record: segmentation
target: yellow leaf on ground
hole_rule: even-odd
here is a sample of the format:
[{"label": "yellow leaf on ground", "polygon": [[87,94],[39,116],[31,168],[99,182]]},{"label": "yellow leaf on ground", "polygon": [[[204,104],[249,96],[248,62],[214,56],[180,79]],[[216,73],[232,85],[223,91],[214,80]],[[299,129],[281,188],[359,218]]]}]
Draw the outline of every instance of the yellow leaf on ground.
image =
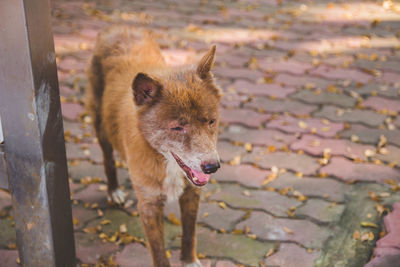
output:
[{"label": "yellow leaf on ground", "polygon": [[231,232],[234,234],[243,234],[243,230],[240,229],[236,229]]},{"label": "yellow leaf on ground", "polygon": [[218,204],[221,208],[226,209],[226,204],[223,202],[218,202]]},{"label": "yellow leaf on ground", "polygon": [[170,250],[166,250],[165,254],[166,252],[166,256],[168,259],[171,258],[172,255]]},{"label": "yellow leaf on ground", "polygon": [[171,212],[168,216],[168,221],[175,225],[181,225],[181,221],[177,218],[175,214]]},{"label": "yellow leaf on ground", "polygon": [[265,256],[268,257],[274,254],[275,252],[275,250],[271,248],[270,250],[269,248],[269,250],[266,254]]},{"label": "yellow leaf on ground", "polygon": [[369,222],[362,222],[359,224],[363,227],[367,227],[378,228],[378,227],[375,223]]},{"label": "yellow leaf on ground", "polygon": [[287,227],[283,226],[282,228],[286,233],[291,235],[295,233],[290,229]]},{"label": "yellow leaf on ground", "polygon": [[119,228],[119,231],[122,233],[126,233],[127,232],[127,228],[126,224],[121,224]]},{"label": "yellow leaf on ground", "polygon": [[111,220],[107,219],[104,220],[99,223],[102,225],[106,225],[111,223]]},{"label": "yellow leaf on ground", "polygon": [[250,143],[246,143],[245,142],[244,147],[246,150],[246,151],[251,152],[252,150],[252,144]]},{"label": "yellow leaf on ground", "polygon": [[352,238],[356,240],[360,240],[361,236],[360,232],[358,230],[354,230],[356,231],[354,232]]},{"label": "yellow leaf on ground", "polygon": [[308,128],[307,122],[306,124],[304,121],[300,121],[299,120],[298,125],[301,129],[304,129]]}]

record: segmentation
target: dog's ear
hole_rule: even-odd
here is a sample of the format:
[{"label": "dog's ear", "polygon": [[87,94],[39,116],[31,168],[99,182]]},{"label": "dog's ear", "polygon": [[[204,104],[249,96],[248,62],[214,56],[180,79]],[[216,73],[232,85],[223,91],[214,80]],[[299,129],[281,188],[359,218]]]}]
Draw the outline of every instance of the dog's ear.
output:
[{"label": "dog's ear", "polygon": [[132,86],[134,97],[135,103],[138,105],[151,104],[156,102],[159,98],[161,94],[162,85],[157,81],[146,74],[144,73],[138,73],[134,79],[133,82]]},{"label": "dog's ear", "polygon": [[204,80],[207,80],[212,78],[211,69],[214,63],[214,59],[215,55],[216,47],[214,44],[207,53],[207,54],[204,55],[199,64],[196,71],[200,78]]}]

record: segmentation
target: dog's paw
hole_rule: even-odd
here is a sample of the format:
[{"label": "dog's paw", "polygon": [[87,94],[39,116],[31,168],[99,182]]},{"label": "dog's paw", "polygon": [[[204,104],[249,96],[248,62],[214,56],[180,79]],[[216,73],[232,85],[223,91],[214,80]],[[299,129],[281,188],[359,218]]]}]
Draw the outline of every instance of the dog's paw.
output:
[{"label": "dog's paw", "polygon": [[121,189],[117,188],[108,194],[108,201],[118,205],[121,205],[125,203],[125,194]]},{"label": "dog's paw", "polygon": [[203,267],[199,260],[194,261],[196,262],[190,263],[183,263],[183,267]]}]

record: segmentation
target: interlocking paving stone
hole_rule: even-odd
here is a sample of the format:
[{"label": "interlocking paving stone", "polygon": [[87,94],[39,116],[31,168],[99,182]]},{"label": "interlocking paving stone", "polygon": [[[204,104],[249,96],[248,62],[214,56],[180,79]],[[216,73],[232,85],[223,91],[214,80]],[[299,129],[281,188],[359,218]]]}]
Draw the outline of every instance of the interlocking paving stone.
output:
[{"label": "interlocking paving stone", "polygon": [[83,128],[83,126],[81,123],[77,122],[68,121],[64,120],[63,123],[64,128],[65,132],[72,135],[72,136],[81,137],[81,138],[86,134],[93,134],[91,126],[87,127],[88,128]]},{"label": "interlocking paving stone", "polygon": [[[324,151],[329,151],[327,154],[337,156],[343,156],[351,158],[356,158],[364,160],[368,159],[367,158],[364,151],[368,150],[375,151],[376,147],[369,145],[364,145],[352,142],[350,140],[336,139],[326,139],[311,135],[303,135],[301,139],[291,144],[290,148],[294,150],[302,150],[314,156],[318,156],[322,157],[324,155]],[[393,153],[386,155],[380,155],[375,157],[384,157],[386,160],[395,156]],[[393,146],[393,151],[397,151]]]},{"label": "interlocking paving stone", "polygon": [[[106,181],[106,177],[103,165],[93,164],[88,161],[79,161],[77,165],[71,163],[68,169],[69,173],[69,177],[75,180],[79,180],[86,177],[97,177],[101,178],[104,182]],[[129,177],[129,173],[127,169],[117,168],[117,176],[120,183],[120,184],[124,184],[130,179]]]},{"label": "interlocking paving stone", "polygon": [[400,116],[397,116],[395,120],[394,119],[393,123],[396,127],[400,128]]},{"label": "interlocking paving stone", "polygon": [[222,229],[230,231],[234,228],[234,224],[241,218],[245,215],[244,211],[235,210],[227,208],[223,209],[215,203],[201,203],[199,212],[198,217],[198,222],[201,223],[206,224],[210,226],[215,229]]},{"label": "interlocking paving stone", "polygon": [[221,122],[226,123],[237,123],[245,125],[249,127],[257,128],[257,127],[261,126],[261,124],[266,122],[271,116],[270,114],[266,114],[258,113],[254,111],[245,109],[223,109],[221,110],[220,111],[220,118]]},{"label": "interlocking paving stone", "polygon": [[79,260],[84,263],[89,264],[96,264],[101,257],[105,257],[112,253],[117,251],[119,247],[116,243],[108,243],[104,244],[98,237],[92,234],[91,235],[80,233],[76,233],[75,236],[77,246],[76,251],[76,255]]},{"label": "interlocking paving stone", "polygon": [[400,256],[399,251],[392,251],[393,254],[389,254],[384,256],[375,258],[370,261],[372,262],[370,262],[363,267],[392,267],[395,262],[396,264],[400,262]]},{"label": "interlocking paving stone", "polygon": [[398,235],[400,232],[400,203],[395,203],[393,206],[393,211],[384,217],[384,220],[385,228],[388,233],[388,234],[379,240],[377,242],[377,246],[383,248],[387,247],[400,248],[400,242],[398,239]]},{"label": "interlocking paving stone", "polygon": [[381,81],[387,82],[395,84],[396,82],[397,84],[400,79],[400,74],[397,72],[384,71],[382,76],[380,77],[381,79]]},{"label": "interlocking paving stone", "polygon": [[321,92],[317,94],[315,92],[308,90],[301,90],[293,94],[289,97],[300,100],[307,103],[316,104],[325,104],[336,105],[340,107],[352,107],[356,104],[356,99],[343,94],[325,92]]},{"label": "interlocking paving stone", "polygon": [[242,162],[247,163],[255,164],[260,167],[269,169],[275,166],[281,169],[282,168],[295,171],[300,172],[307,175],[315,174],[320,167],[317,159],[311,157],[304,154],[299,154],[291,152],[279,152],[269,153],[264,150],[260,148],[255,148],[252,153],[248,154],[244,156]]},{"label": "interlocking paving stone", "polygon": [[84,110],[83,106],[79,104],[75,103],[61,103],[62,113],[64,118],[72,121],[76,121],[79,117],[79,116]]},{"label": "interlocking paving stone", "polygon": [[81,159],[92,160],[96,162],[97,163],[101,163],[103,162],[103,158],[101,149],[99,145],[91,143],[87,144],[83,144],[67,143],[66,146],[67,159]]},{"label": "interlocking paving stone", "polygon": [[[321,248],[326,240],[331,234],[327,228],[319,226],[307,220],[287,219],[275,218],[267,214],[260,212],[252,212],[251,217],[237,225],[237,229],[244,229],[245,227],[249,227],[251,232],[255,234],[260,239],[272,241],[272,240],[281,241],[292,241],[297,242],[308,248]],[[313,235],[313,238],[308,238]]]},{"label": "interlocking paving stone", "polygon": [[252,101],[244,104],[244,106],[268,112],[287,112],[292,113],[298,115],[307,115],[318,108],[315,106],[308,104],[301,103],[296,101],[284,100],[273,100],[269,98],[263,97],[255,97]]},{"label": "interlocking paving stone", "polygon": [[365,100],[362,104],[364,107],[368,107],[376,110],[379,111],[385,110],[393,112],[399,112],[400,110],[399,100],[390,99],[379,97],[369,97],[369,98]]},{"label": "interlocking paving stone", "polygon": [[[0,217],[0,249],[5,248],[7,248],[9,244],[16,244],[16,233],[13,220],[9,219],[11,218],[6,218]],[[9,215],[11,215],[10,212]]]},{"label": "interlocking paving stone", "polygon": [[232,93],[228,92],[229,93],[224,93],[221,100],[221,106],[228,107],[234,107],[236,108],[241,106],[243,102],[244,103],[247,102],[249,98],[249,96],[245,95],[240,95],[236,93]]},{"label": "interlocking paving stone", "polygon": [[378,153],[373,157],[379,159],[386,162],[395,162],[400,163],[400,148],[397,148],[399,147],[389,145],[389,146],[386,147],[387,151],[387,154]]},{"label": "interlocking paving stone", "polygon": [[399,130],[388,130],[374,129],[366,127],[362,125],[352,125],[350,129],[342,132],[342,136],[348,138],[349,138],[353,135],[359,137],[360,141],[360,142],[365,143],[374,144],[378,144],[381,135],[384,135],[387,139],[389,144],[393,144],[399,146],[400,146],[400,137]]},{"label": "interlocking paving stone", "polygon": [[254,145],[274,146],[278,148],[282,147],[284,145],[289,144],[296,139],[295,135],[286,134],[276,130],[257,130],[249,129],[242,127],[233,125],[228,127],[228,129],[220,135],[220,139],[224,140],[225,139],[238,142],[246,143],[250,143]]},{"label": "interlocking paving stone", "polygon": [[57,62],[57,67],[62,70],[67,71],[74,70],[78,70],[83,71],[86,67],[86,62],[79,61],[75,58],[71,57],[68,57],[63,59],[59,62]]},{"label": "interlocking paving stone", "polygon": [[240,80],[235,80],[235,81],[232,85],[236,92],[243,94],[254,96],[269,96],[278,98],[282,99],[286,97],[290,94],[294,92],[295,92],[296,89],[292,87],[285,87],[280,85],[274,84],[259,84],[249,82],[245,80],[242,80],[238,79]]},{"label": "interlocking paving stone", "polygon": [[250,187],[260,187],[270,172],[265,170],[261,170],[255,167],[248,165],[242,165],[234,166],[223,164],[220,170],[212,176],[219,182],[223,181],[232,182],[237,182],[243,185]]},{"label": "interlocking paving stone", "polygon": [[[217,230],[223,229],[227,231],[234,229],[234,224],[246,214],[244,211],[227,208],[224,209],[216,203],[211,203],[201,202],[199,209],[197,222],[201,224],[205,224]],[[167,218],[172,215],[181,220],[179,205],[177,200],[166,203],[164,210],[164,216]]]},{"label": "interlocking paving stone", "polygon": [[75,93],[73,89],[74,88],[72,88],[68,86],[62,85],[59,87],[60,93],[60,95],[66,97],[73,96]]},{"label": "interlocking paving stone", "polygon": [[313,266],[314,260],[321,254],[317,251],[308,252],[307,250],[295,244],[288,243],[284,243],[280,245],[279,251],[269,257],[265,261],[266,266],[282,266],[286,267]]},{"label": "interlocking paving stone", "polygon": [[256,81],[261,78],[263,77],[263,73],[259,71],[252,70],[245,68],[231,69],[233,68],[215,68],[214,73],[219,76],[222,77],[232,78],[247,79],[251,81]]},{"label": "interlocking paving stone", "polygon": [[340,131],[344,130],[344,125],[341,123],[334,123],[327,120],[316,119],[312,118],[308,119],[300,119],[289,116],[280,116],[274,119],[267,123],[267,127],[281,130],[285,132],[296,133],[308,133],[312,132],[318,135],[326,137],[333,137]]},{"label": "interlocking paving stone", "polygon": [[[169,260],[171,267],[181,267],[182,265],[182,261],[181,263],[180,257],[181,255],[180,250],[173,250],[171,253],[171,258],[169,258]],[[200,261],[203,267],[211,267],[213,261],[205,259],[200,259]]]},{"label": "interlocking paving stone", "polygon": [[376,94],[380,96],[391,97],[398,97],[399,93],[398,92],[399,88],[396,88],[396,86],[389,84],[383,83],[373,82],[371,83],[365,84],[365,85],[359,88],[349,87],[343,88],[347,91],[354,91],[360,94],[365,95],[371,95],[376,93]]},{"label": "interlocking paving stone", "polygon": [[4,191],[3,192],[0,188],[0,211],[1,213],[2,209],[8,206],[11,206],[11,198],[10,194]]},{"label": "interlocking paving stone", "polygon": [[292,75],[293,74],[278,73],[275,77],[274,81],[279,84],[289,86],[294,86],[298,88],[302,86],[304,86],[308,84],[314,84],[315,86],[324,88],[333,83],[333,81],[331,81],[313,76],[302,75],[298,76]]},{"label": "interlocking paving stone", "polygon": [[382,182],[387,179],[393,179],[398,180],[400,176],[400,171],[399,171],[388,166],[381,165],[377,165],[372,163],[355,163],[349,160],[343,158],[337,157],[333,157],[330,161],[330,163],[322,168],[320,172],[328,174],[336,177],[344,181],[367,181]]},{"label": "interlocking paving stone", "polygon": [[279,175],[275,180],[267,184],[268,187],[275,188],[281,190],[287,188],[292,188],[293,190],[288,190],[288,195],[292,195],[295,191],[299,192],[303,195],[310,197],[317,197],[322,198],[333,201],[337,201],[341,202],[345,200],[345,194],[348,189],[348,185],[337,181],[333,179],[325,178],[309,177],[305,176],[301,178],[292,173],[287,172]]},{"label": "interlocking paving stone", "polygon": [[374,77],[356,69],[351,69],[335,68],[327,66],[320,66],[316,69],[310,71],[310,73],[324,77],[330,79],[338,79],[349,80],[353,80],[357,82],[366,83]]},{"label": "interlocking paving stone", "polygon": [[309,70],[313,68],[313,66],[305,63],[299,62],[293,60],[283,61],[279,61],[263,60],[258,63],[261,68],[267,71],[283,72],[287,72],[299,75],[304,73]]},{"label": "interlocking paving stone", "polygon": [[218,261],[215,266],[216,267],[236,267],[237,265],[229,261]]},{"label": "interlocking paving stone", "polygon": [[105,184],[90,184],[78,192],[77,192],[72,195],[72,199],[81,201],[84,203],[92,203],[90,204],[97,203],[103,205],[105,205],[107,201],[107,192],[101,189],[104,188]]},{"label": "interlocking paving stone", "polygon": [[152,258],[148,248],[147,248],[141,244],[137,243],[132,243],[134,244],[130,244],[126,245],[122,251],[116,254],[115,258],[115,262],[119,265],[117,266],[126,267],[131,267],[133,263],[137,266],[149,267],[153,266],[152,262]]},{"label": "interlocking paving stone", "polygon": [[87,176],[92,177],[98,177],[103,178],[101,179],[105,181],[105,174],[104,167],[103,165],[93,164],[88,161],[79,161],[77,165],[71,163],[68,169],[69,175],[70,178],[78,180],[87,177]]},{"label": "interlocking paving stone", "polygon": [[326,118],[333,121],[341,122],[358,123],[362,123],[374,127],[381,125],[385,121],[386,115],[381,114],[374,112],[370,110],[350,109],[345,109],[338,107],[325,105],[322,109],[318,111],[313,114],[315,117],[319,117]]},{"label": "interlocking paving stone", "polygon": [[344,205],[333,203],[318,199],[308,199],[306,203],[302,206],[296,209],[295,214],[301,216],[303,215],[311,217],[321,222],[331,222],[338,221],[344,209]]},{"label": "interlocking paving stone", "polygon": [[0,249],[0,259],[1,259],[0,263],[0,267],[16,267],[20,266],[17,262],[18,255],[18,251],[14,250],[8,250]]},{"label": "interlocking paving stone", "polygon": [[210,200],[221,201],[226,203],[233,208],[256,209],[267,211],[276,216],[287,216],[287,212],[290,207],[296,207],[302,204],[302,203],[293,198],[286,197],[274,192],[265,191],[261,190],[247,190],[245,194],[244,189],[238,186],[234,185],[221,185],[221,191],[215,193],[211,195]]},{"label": "interlocking paving stone", "polygon": [[[231,234],[218,234],[215,232],[203,227],[198,227],[197,232],[198,252],[202,253],[211,257],[215,257],[229,259],[235,259],[235,261],[251,266],[258,266],[258,264],[263,258],[266,252],[273,247],[273,243],[265,242],[260,242],[241,235]],[[180,246],[180,237],[174,242],[176,246]]]},{"label": "interlocking paving stone", "polygon": [[222,162],[228,162],[232,160],[237,156],[240,156],[246,153],[247,153],[244,147],[242,146],[238,146],[234,145],[229,142],[223,141],[219,141],[217,144],[217,150],[219,154],[220,158]]},{"label": "interlocking paving stone", "polygon": [[240,68],[240,67],[244,67],[247,62],[249,61],[250,57],[249,58],[247,54],[246,56],[241,55],[237,55],[229,54],[231,55],[224,54],[226,55],[222,55],[217,58],[217,63],[220,62],[222,62],[231,67]]},{"label": "interlocking paving stone", "polygon": [[78,229],[84,226],[86,222],[96,218],[98,216],[95,210],[94,209],[86,208],[82,207],[84,206],[80,206],[74,205],[72,211],[72,215],[75,229]]}]

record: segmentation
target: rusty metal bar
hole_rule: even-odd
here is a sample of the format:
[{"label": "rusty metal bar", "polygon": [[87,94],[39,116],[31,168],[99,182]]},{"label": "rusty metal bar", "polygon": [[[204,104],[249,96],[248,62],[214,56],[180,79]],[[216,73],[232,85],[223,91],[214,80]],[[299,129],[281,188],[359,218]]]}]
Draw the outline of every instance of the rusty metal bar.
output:
[{"label": "rusty metal bar", "polygon": [[51,28],[49,0],[1,0],[0,20],[0,111],[3,129],[5,155],[16,225],[17,243],[22,265],[31,267],[75,266],[75,253],[71,210],[62,120],[60,105],[53,39]]},{"label": "rusty metal bar", "polygon": [[4,147],[1,143],[0,146],[0,189],[8,189],[8,176],[7,171],[5,158],[4,151]]}]

